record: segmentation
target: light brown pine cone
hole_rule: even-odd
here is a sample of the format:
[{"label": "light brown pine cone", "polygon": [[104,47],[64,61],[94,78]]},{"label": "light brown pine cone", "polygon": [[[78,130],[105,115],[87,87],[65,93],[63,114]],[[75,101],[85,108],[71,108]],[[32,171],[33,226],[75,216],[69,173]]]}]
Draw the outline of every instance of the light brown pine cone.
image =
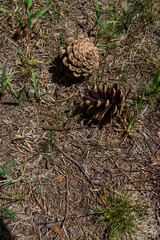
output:
[{"label": "light brown pine cone", "polygon": [[59,54],[60,58],[62,59],[62,63],[63,63],[67,70],[69,70],[72,75],[77,78],[82,77],[86,77],[93,73],[99,66],[99,51],[91,41],[90,39],[81,34],[79,34],[75,40],[73,37],[66,38],[66,47],[60,47]]}]

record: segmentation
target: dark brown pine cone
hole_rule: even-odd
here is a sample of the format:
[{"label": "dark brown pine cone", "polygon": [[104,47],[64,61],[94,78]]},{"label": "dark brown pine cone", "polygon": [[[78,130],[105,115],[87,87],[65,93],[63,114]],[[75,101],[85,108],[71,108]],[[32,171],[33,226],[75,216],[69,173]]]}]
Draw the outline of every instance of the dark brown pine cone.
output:
[{"label": "dark brown pine cone", "polygon": [[102,90],[96,85],[93,86],[93,88],[88,87],[88,88],[87,92],[83,95],[82,94],[82,99],[80,105],[80,111],[82,119],[84,119],[84,124],[86,124],[90,126],[93,122],[93,124],[98,124],[100,129],[106,124],[108,123],[112,123],[112,119],[121,114],[122,111],[124,106],[124,102],[125,98],[121,90],[118,85],[117,83],[113,84],[113,86],[109,87],[108,84],[104,83],[103,86]]},{"label": "dark brown pine cone", "polygon": [[66,47],[60,47],[59,54],[63,64],[66,68],[72,75],[73,76],[77,78],[82,77],[87,77],[97,69],[98,69],[99,65],[99,51],[91,41],[90,39],[81,34],[79,34],[75,40],[73,37],[66,38]]}]

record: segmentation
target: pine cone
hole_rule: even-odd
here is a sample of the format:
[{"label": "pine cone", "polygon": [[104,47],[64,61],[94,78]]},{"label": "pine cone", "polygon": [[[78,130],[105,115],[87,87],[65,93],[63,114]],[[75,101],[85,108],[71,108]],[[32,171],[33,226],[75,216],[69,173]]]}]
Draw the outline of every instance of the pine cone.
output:
[{"label": "pine cone", "polygon": [[112,84],[114,85],[110,87],[105,83],[102,90],[96,85],[95,84],[92,90],[89,86],[87,91],[83,96],[82,94],[82,99],[80,105],[80,110],[82,114],[82,119],[84,118],[85,119],[84,123],[90,125],[93,123],[98,124],[100,129],[106,124],[108,123],[112,123],[112,118],[113,118],[121,114],[122,111],[124,106],[124,102],[125,98],[121,90],[118,85],[119,84]]},{"label": "pine cone", "polygon": [[89,38],[85,38],[85,36],[81,34],[79,35],[78,35],[76,41],[74,38],[70,37],[66,39],[66,46],[65,48],[61,47],[59,53],[59,55],[62,60],[62,62],[67,69],[71,72],[73,76],[77,78],[80,77],[86,77],[90,74],[94,72],[99,66],[99,51],[91,41]]}]

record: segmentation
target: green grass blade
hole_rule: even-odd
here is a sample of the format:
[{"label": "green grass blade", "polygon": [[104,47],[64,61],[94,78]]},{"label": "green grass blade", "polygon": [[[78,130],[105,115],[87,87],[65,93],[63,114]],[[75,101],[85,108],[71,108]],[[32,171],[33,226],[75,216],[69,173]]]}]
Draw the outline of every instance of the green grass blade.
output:
[{"label": "green grass blade", "polygon": [[143,89],[143,91],[141,95],[141,97],[138,104],[138,110],[139,112],[143,104],[143,101],[145,89]]},{"label": "green grass blade", "polygon": [[39,63],[40,61],[32,59],[27,61],[30,61],[28,62]]},{"label": "green grass blade", "polygon": [[0,11],[5,12],[11,13],[10,12],[10,10],[4,8],[0,8]]},{"label": "green grass blade", "polygon": [[102,17],[101,13],[99,17],[98,15],[97,24],[98,25]]},{"label": "green grass blade", "polygon": [[101,30],[101,35],[103,35],[106,30],[106,26],[111,23],[117,23],[119,21],[113,20],[111,21],[105,21],[105,22],[102,27],[103,27],[102,32]]},{"label": "green grass blade", "polygon": [[128,129],[131,130],[133,128],[134,124],[137,119],[137,112],[138,106],[137,101],[135,105],[134,115],[130,121],[128,125]]},{"label": "green grass blade", "polygon": [[28,14],[29,20],[29,24],[31,24],[30,18],[32,14],[32,0],[29,0],[28,2],[28,6],[29,10],[28,8],[29,13]]},{"label": "green grass blade", "polygon": [[104,13],[108,10],[113,7],[113,6],[114,5],[110,6],[103,10],[100,14],[98,13],[99,14],[97,18],[97,23],[98,25]]},{"label": "green grass blade", "polygon": [[16,98],[18,101],[21,97],[21,96],[23,93],[25,86],[23,86],[19,91],[15,91],[11,86],[10,88],[13,94]]},{"label": "green grass blade", "polygon": [[24,56],[22,52],[19,48],[17,48],[19,53],[23,60]]},{"label": "green grass blade", "polygon": [[6,168],[3,172],[4,177],[6,174],[7,174],[11,167],[16,158],[14,158]]},{"label": "green grass blade", "polygon": [[100,25],[98,28],[98,29],[102,29],[103,28],[104,29],[105,28],[107,24],[114,23],[118,23],[120,21],[114,20],[109,21],[105,20],[105,23]]},{"label": "green grass blade", "polygon": [[78,2],[76,1],[70,4],[65,6],[67,8],[71,7],[72,6]]},{"label": "green grass blade", "polygon": [[29,15],[28,13],[29,20],[31,20],[32,12],[32,5],[33,4],[29,5]]},{"label": "green grass blade", "polygon": [[21,98],[21,96],[25,88],[25,86],[23,86],[19,91],[18,93]]},{"label": "green grass blade", "polygon": [[[5,177],[12,181],[13,179],[7,174],[5,174]],[[3,169],[0,168],[0,176],[1,174],[4,175],[4,173]]]},{"label": "green grass blade", "polygon": [[37,96],[39,96],[38,90],[35,78],[35,74],[33,70],[32,72],[32,76],[34,89]]},{"label": "green grass blade", "polygon": [[20,179],[18,179],[4,182],[3,185],[5,187],[12,184],[19,182],[23,180],[27,180],[23,178]]},{"label": "green grass blade", "polygon": [[135,108],[134,117],[136,115],[138,107],[138,103],[136,101]]},{"label": "green grass blade", "polygon": [[98,48],[100,48],[114,45],[117,43],[115,42],[111,43],[109,43],[96,46]]},{"label": "green grass blade", "polygon": [[1,87],[3,90],[3,87],[5,75],[6,66],[4,66],[1,79]]},{"label": "green grass blade", "polygon": [[158,94],[160,91],[160,86],[156,88],[150,93],[154,94]]},{"label": "green grass blade", "polygon": [[5,82],[3,86],[4,91],[5,90],[7,86],[8,82],[9,82],[12,75],[11,73]]},{"label": "green grass blade", "polygon": [[11,87],[10,86],[11,91],[16,98],[17,100],[17,96],[18,96],[16,91]]},{"label": "green grass blade", "polygon": [[11,175],[5,174],[5,177],[9,179],[10,181],[14,181],[13,180],[10,176]]},{"label": "green grass blade", "polygon": [[14,194],[3,191],[1,192],[6,195],[15,199],[16,200],[28,200],[26,199],[20,195],[14,195]]},{"label": "green grass blade", "polygon": [[151,85],[152,79],[147,85],[146,90],[147,96],[149,94],[149,90]]},{"label": "green grass blade", "polygon": [[102,15],[108,10],[114,6],[115,5],[112,5],[108,7],[103,10],[102,9],[101,15]]},{"label": "green grass blade", "polygon": [[26,10],[27,10],[28,6],[30,8],[32,5],[32,0],[24,0],[24,2]]},{"label": "green grass blade", "polygon": [[24,0],[24,4],[28,6],[30,1],[31,0]]},{"label": "green grass blade", "polygon": [[49,91],[48,89],[47,91],[39,95],[40,98],[46,95]]},{"label": "green grass blade", "polygon": [[98,0],[96,0],[96,12],[97,20],[99,17],[99,13]]},{"label": "green grass blade", "polygon": [[17,214],[16,212],[11,211],[5,207],[1,208],[0,209],[0,218],[2,218],[4,220],[9,220],[9,219],[11,220],[7,223],[10,224],[11,223]]},{"label": "green grass blade", "polygon": [[48,7],[31,15],[30,19],[32,19],[42,15],[49,10],[49,8],[53,5],[49,5]]},{"label": "green grass blade", "polygon": [[150,85],[152,85],[152,89],[155,89],[156,87],[160,82],[160,69],[157,74],[153,80],[152,84]]},{"label": "green grass blade", "polygon": [[21,28],[22,26],[22,18],[24,13],[22,12],[20,16],[19,23],[18,23]]},{"label": "green grass blade", "polygon": [[32,6],[32,0],[29,0],[29,4],[28,5],[30,9]]}]

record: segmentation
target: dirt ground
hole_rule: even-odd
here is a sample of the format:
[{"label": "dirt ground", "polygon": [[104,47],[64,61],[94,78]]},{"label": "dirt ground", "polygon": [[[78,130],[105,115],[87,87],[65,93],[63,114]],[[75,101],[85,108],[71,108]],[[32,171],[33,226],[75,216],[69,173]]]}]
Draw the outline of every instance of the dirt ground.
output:
[{"label": "dirt ground", "polygon": [[[8,1],[0,0],[0,7],[12,10],[11,14],[0,12],[0,72],[6,65],[6,75],[13,74],[4,94],[0,99],[0,167],[5,168],[15,156],[16,159],[9,173],[13,179],[23,178],[23,180],[0,190],[0,202],[18,214],[8,228],[15,240],[59,239],[64,240],[89,240],[108,239],[108,235],[103,224],[97,224],[92,208],[94,203],[103,204],[104,200],[104,189],[108,194],[111,188],[122,194],[129,192],[133,201],[138,200],[142,206],[146,207],[147,211],[141,218],[137,220],[138,226],[142,231],[133,231],[132,236],[124,235],[123,239],[148,240],[160,240],[160,215],[159,196],[160,166],[160,107],[159,100],[145,101],[133,129],[127,133],[127,128],[129,121],[127,108],[133,117],[135,103],[138,91],[140,92],[156,74],[160,66],[160,21],[159,17],[160,5],[158,1],[137,1],[99,0],[100,11],[115,3],[115,7],[105,12],[108,20],[117,20],[122,19],[129,6],[136,2],[142,4],[143,8],[137,11],[130,22],[124,21],[121,29],[112,38],[110,29],[100,38],[100,44],[110,43],[115,40],[116,44],[101,49],[99,74],[83,81],[72,81],[66,77],[62,69],[55,66],[60,44],[68,36],[75,37],[77,33],[82,33],[94,41],[97,31],[97,27],[93,28],[96,20],[96,0],[62,1],[51,1],[52,6],[47,13],[33,20],[39,26],[30,31],[28,25],[23,31],[22,36],[16,33],[21,12],[25,11],[23,1],[13,0]],[[108,81],[109,85],[117,82],[127,97],[125,101],[126,106],[121,117],[114,119],[112,125],[107,125],[100,131],[97,126],[88,127],[78,120],[79,116],[72,116],[75,103],[88,85],[92,85],[97,81],[101,83]],[[32,70],[34,70],[40,94],[49,91],[44,97],[37,99],[32,82]],[[18,90],[25,85],[25,92],[19,102],[13,95],[9,86]],[[34,1],[34,11],[45,8],[47,1]],[[22,196],[24,200],[20,200],[7,196],[4,192],[12,193],[16,196]],[[27,19],[25,13],[22,19],[22,25],[25,26]],[[18,49],[24,54],[24,58],[20,57]],[[12,239],[3,235],[1,239]]]}]

